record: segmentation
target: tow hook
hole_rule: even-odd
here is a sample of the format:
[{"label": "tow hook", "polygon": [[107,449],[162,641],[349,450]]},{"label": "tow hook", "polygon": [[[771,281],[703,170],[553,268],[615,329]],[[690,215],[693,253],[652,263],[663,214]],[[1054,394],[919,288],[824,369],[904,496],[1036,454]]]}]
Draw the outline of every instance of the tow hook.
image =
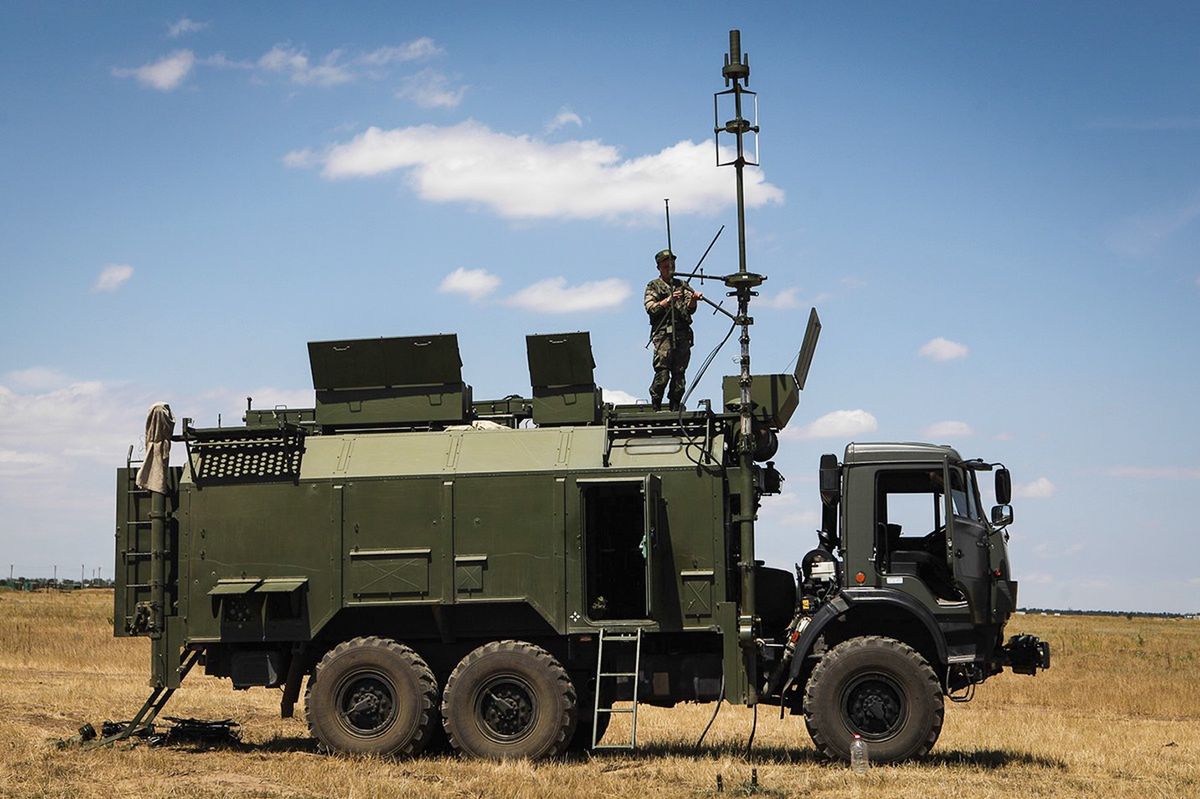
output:
[{"label": "tow hook", "polygon": [[1050,644],[1032,635],[1017,635],[1012,637],[1002,649],[1006,663],[1014,673],[1022,674],[1035,675],[1039,669],[1049,669],[1051,661]]}]

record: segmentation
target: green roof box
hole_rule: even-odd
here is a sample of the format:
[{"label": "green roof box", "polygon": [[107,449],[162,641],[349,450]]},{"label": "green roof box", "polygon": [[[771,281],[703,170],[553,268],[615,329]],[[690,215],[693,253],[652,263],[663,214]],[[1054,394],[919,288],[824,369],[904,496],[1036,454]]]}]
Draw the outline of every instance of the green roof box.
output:
[{"label": "green roof box", "polygon": [[592,424],[600,419],[602,391],[595,385],[594,372],[595,365],[588,332],[534,335],[527,336],[527,353],[533,396],[533,421],[538,425]]},{"label": "green roof box", "polygon": [[308,344],[314,388],[316,392],[316,423],[326,427],[369,427],[460,423],[467,418],[471,402],[470,387],[463,383],[457,337],[452,334],[313,342]]}]

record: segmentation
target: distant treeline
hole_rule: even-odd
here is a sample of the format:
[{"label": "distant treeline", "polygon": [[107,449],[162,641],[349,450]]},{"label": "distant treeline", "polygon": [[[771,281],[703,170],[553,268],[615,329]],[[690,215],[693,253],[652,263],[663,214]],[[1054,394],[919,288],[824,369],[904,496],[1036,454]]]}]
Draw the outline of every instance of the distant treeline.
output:
[{"label": "distant treeline", "polygon": [[[27,591],[61,590],[66,591],[84,588],[113,588],[115,584],[113,580],[100,578],[82,581],[66,579],[55,580],[50,578],[18,578],[0,580],[0,589]],[[1200,612],[1194,613],[1101,610],[1083,610],[1029,607],[1019,609],[1018,612],[1033,615],[1037,614],[1054,615],[1123,617],[1132,618],[1200,619]]]},{"label": "distant treeline", "polygon": [[1029,614],[1060,615],[1101,616],[1136,618],[1154,618],[1195,619],[1200,618],[1200,613],[1154,612],[1107,610],[1086,610],[1043,608],[1020,608],[1018,612]]},{"label": "distant treeline", "polygon": [[101,578],[89,579],[83,581],[67,579],[33,578],[15,577],[17,578],[0,580],[0,589],[5,589],[21,591],[67,590],[77,590],[81,588],[114,588],[114,580]]}]

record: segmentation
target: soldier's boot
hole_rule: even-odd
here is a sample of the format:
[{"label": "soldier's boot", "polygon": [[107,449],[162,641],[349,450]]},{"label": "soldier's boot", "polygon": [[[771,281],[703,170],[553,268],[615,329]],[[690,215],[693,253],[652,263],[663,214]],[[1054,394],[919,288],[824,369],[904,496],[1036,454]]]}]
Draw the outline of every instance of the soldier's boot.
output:
[{"label": "soldier's boot", "polygon": [[652,410],[657,412],[662,410],[662,396],[656,396],[658,397],[652,395],[650,399],[651,399],[651,404]]}]

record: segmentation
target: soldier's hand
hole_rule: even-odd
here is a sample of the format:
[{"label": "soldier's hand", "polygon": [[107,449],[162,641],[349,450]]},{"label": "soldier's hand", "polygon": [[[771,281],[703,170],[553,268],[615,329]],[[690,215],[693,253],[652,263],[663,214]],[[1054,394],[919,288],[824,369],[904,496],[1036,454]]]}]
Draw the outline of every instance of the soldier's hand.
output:
[{"label": "soldier's hand", "polygon": [[693,292],[693,296],[694,296],[696,301],[702,300],[704,296],[701,292]]}]

